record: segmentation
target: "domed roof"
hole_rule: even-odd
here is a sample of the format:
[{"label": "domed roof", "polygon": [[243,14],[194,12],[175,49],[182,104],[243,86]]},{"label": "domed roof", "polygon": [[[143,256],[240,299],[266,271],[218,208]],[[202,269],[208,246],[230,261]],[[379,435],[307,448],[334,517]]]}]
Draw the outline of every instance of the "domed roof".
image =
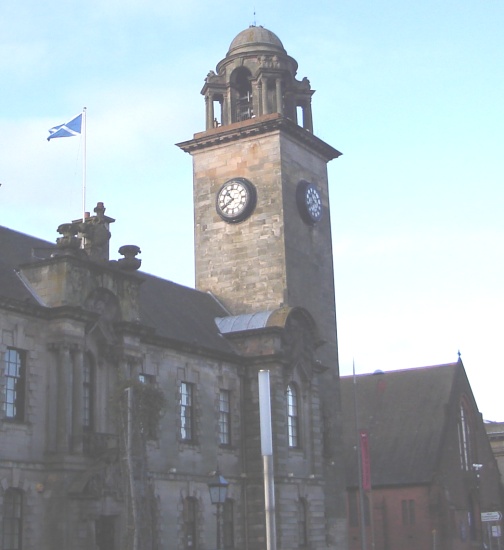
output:
[{"label": "domed roof", "polygon": [[232,42],[229,48],[228,55],[237,53],[238,50],[251,51],[258,50],[279,51],[286,53],[282,43],[278,37],[272,32],[261,26],[251,26],[244,30],[237,35]]}]

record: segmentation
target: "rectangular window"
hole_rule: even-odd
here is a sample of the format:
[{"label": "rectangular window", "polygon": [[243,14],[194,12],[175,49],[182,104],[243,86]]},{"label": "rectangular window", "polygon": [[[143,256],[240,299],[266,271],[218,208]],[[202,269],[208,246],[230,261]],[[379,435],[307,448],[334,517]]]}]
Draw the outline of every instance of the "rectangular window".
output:
[{"label": "rectangular window", "polygon": [[142,373],[140,373],[138,379],[139,377],[139,381],[144,384],[149,384],[154,385],[155,383],[155,378],[153,375]]},{"label": "rectangular window", "polygon": [[402,524],[406,526],[407,525],[415,525],[415,501],[411,499],[409,500],[402,500],[401,505],[402,503]]},{"label": "rectangular window", "polygon": [[[158,440],[157,427],[157,420],[154,415],[146,414],[146,409],[147,408],[143,407],[144,414],[140,416],[140,430],[142,434],[144,434],[147,440]],[[156,379],[154,375],[143,373],[139,373],[138,378],[140,383],[146,386],[150,386],[154,387],[156,383]],[[143,394],[146,399],[145,392],[144,394]]]},{"label": "rectangular window", "polygon": [[287,411],[288,433],[288,441],[289,447],[294,448],[299,447],[299,430],[298,403],[297,390],[296,386],[289,384],[287,388]]},{"label": "rectangular window", "polygon": [[221,389],[219,393],[219,441],[220,445],[231,445],[230,430],[231,419],[230,412],[230,391]]},{"label": "rectangular window", "polygon": [[5,371],[5,384],[4,407],[5,418],[11,420],[20,422],[24,421],[25,398],[26,373],[25,362],[25,353],[20,350],[12,348],[8,348],[4,355]]},{"label": "rectangular window", "polygon": [[194,385],[183,381],[180,386],[180,436],[182,440],[188,441],[192,441],[194,437],[193,429],[194,427],[194,418],[193,397]]},{"label": "rectangular window", "polygon": [[185,548],[189,550],[196,550],[198,546],[197,543],[196,517],[197,515],[197,503],[195,498],[191,497],[186,497],[184,501],[184,513],[185,535]]},{"label": "rectangular window", "polygon": [[2,533],[2,549],[7,550],[21,550],[22,546],[21,536],[22,532],[22,494],[20,490],[16,489],[8,489],[4,495],[3,510]]}]

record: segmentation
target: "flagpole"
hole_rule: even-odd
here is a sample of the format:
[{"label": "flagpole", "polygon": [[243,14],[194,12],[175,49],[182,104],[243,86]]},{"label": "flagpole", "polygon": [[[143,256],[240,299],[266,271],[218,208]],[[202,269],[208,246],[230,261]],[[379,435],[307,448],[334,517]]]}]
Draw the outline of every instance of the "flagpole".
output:
[{"label": "flagpole", "polygon": [[86,194],[86,165],[87,161],[86,156],[86,114],[87,108],[83,107],[82,125],[83,145],[83,173],[82,196],[82,223],[85,224],[85,216]]}]

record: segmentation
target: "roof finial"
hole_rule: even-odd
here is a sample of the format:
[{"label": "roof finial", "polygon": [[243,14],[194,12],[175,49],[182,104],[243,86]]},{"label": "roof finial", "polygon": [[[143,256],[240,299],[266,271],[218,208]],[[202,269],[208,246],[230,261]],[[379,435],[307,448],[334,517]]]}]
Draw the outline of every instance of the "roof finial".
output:
[{"label": "roof finial", "polygon": [[461,362],[461,355],[460,348],[457,353],[458,357],[458,361]]},{"label": "roof finial", "polygon": [[253,14],[253,25],[254,27],[258,26],[256,24],[256,10],[254,5],[253,11],[254,9]]}]

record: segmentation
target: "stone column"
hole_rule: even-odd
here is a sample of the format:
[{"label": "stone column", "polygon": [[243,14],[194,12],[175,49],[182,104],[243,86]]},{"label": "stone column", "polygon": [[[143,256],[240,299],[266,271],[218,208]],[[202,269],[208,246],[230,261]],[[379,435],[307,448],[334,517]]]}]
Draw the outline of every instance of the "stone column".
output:
[{"label": "stone column", "polygon": [[56,443],[56,448],[57,452],[69,452],[70,435],[72,408],[72,360],[69,345],[64,344],[60,344],[55,346],[57,353],[58,370],[57,371],[57,417],[56,422],[57,426]]},{"label": "stone column", "polygon": [[223,95],[222,118],[222,125],[227,125],[232,122],[231,107],[232,109],[231,100],[231,88],[228,86],[225,93]]},{"label": "stone column", "polygon": [[214,114],[213,97],[214,96],[209,93],[208,92],[205,96],[206,110],[206,129],[208,130],[213,128]]},{"label": "stone column", "polygon": [[283,107],[282,86],[282,81],[280,77],[276,77],[276,109],[279,114],[283,115]]},{"label": "stone column", "polygon": [[303,128],[304,128],[312,133],[313,133],[312,108],[311,110],[311,97],[306,103],[303,108]]},{"label": "stone column", "polygon": [[262,89],[263,85],[261,79],[257,80],[256,91],[257,112],[257,116],[261,116],[263,114],[262,93]]},{"label": "stone column", "polygon": [[268,109],[267,94],[268,82],[267,78],[263,77],[262,78],[262,96],[261,100],[262,106],[262,114],[268,114],[269,110]]},{"label": "stone column", "polygon": [[73,385],[72,389],[73,403],[72,426],[72,447],[74,452],[78,453],[82,452],[83,444],[83,417],[83,369],[84,355],[82,349],[78,349],[74,354],[73,373]]}]

